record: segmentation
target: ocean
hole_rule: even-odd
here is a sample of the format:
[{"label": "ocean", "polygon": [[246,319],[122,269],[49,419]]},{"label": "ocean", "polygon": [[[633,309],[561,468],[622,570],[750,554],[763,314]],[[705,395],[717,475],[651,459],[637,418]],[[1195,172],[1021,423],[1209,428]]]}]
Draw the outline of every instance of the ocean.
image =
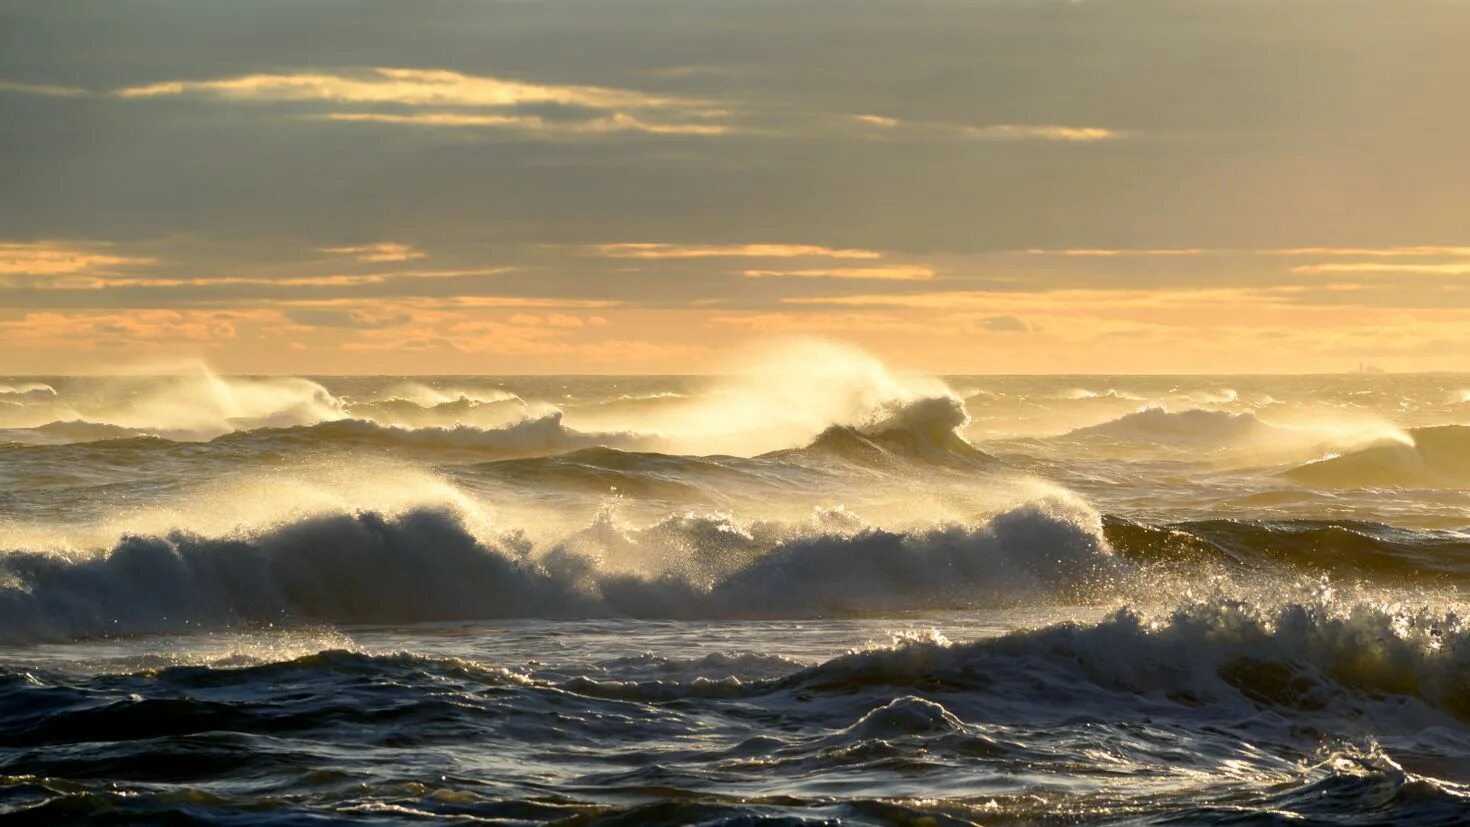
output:
[{"label": "ocean", "polygon": [[235,377],[197,367],[119,376],[0,378],[0,818],[34,824],[326,824],[1470,824],[1470,375],[922,377],[898,373],[861,354],[833,350],[720,377]]}]

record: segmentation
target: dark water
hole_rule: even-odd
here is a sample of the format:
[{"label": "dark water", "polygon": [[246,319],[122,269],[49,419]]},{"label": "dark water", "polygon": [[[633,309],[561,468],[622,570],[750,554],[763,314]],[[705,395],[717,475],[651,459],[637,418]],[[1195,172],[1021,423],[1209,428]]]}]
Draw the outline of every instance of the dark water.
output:
[{"label": "dark water", "polygon": [[24,823],[346,823],[1375,824],[1470,824],[1470,629],[1463,618],[1470,573],[1470,376],[900,378],[855,355],[820,374],[790,364],[752,378],[227,378],[212,376],[0,379],[0,802],[3,818]]}]

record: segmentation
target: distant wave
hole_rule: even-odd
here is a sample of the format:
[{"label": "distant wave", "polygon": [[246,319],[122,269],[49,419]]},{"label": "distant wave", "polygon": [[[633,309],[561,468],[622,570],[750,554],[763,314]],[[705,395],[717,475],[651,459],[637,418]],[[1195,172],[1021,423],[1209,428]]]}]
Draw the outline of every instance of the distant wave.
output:
[{"label": "distant wave", "polygon": [[344,401],[344,411],[349,418],[369,420],[385,425],[413,428],[424,427],[452,427],[459,425],[482,427],[496,427],[526,416],[529,406],[519,395],[499,388],[437,387],[418,382],[400,382],[360,400],[352,399]]},{"label": "distant wave", "polygon": [[681,499],[708,492],[701,486],[710,485],[726,491],[742,484],[764,487],[795,486],[800,497],[817,481],[854,473],[908,479],[946,467],[967,471],[1001,467],[993,458],[972,446],[955,431],[968,421],[956,399],[938,397],[892,406],[887,415],[864,427],[831,425],[806,446],[782,449],[748,458],[721,455],[693,456],[616,447],[659,444],[657,438],[622,435],[623,439],[605,439],[601,446],[510,460],[491,460],[472,469],[481,476],[554,482],[559,488],[599,492],[615,489],[621,494]]},{"label": "distant wave", "polygon": [[57,395],[57,391],[49,384],[32,382],[23,382],[14,384],[0,384],[0,397],[30,397],[34,398],[45,397],[53,397]]},{"label": "distant wave", "polygon": [[488,400],[473,399],[465,396],[425,406],[414,400],[395,398],[378,401],[348,404],[344,410],[349,418],[368,420],[384,425],[409,428],[430,427],[453,427],[459,425],[491,427],[524,417],[529,409],[525,402],[512,394],[506,394],[503,398]]},{"label": "distant wave", "polygon": [[111,424],[90,422],[82,420],[53,421],[41,426],[29,428],[0,429],[0,443],[10,442],[34,445],[76,443],[135,438],[147,435],[140,431]]},{"label": "distant wave", "polygon": [[594,554],[597,528],[538,554],[520,540],[490,541],[477,538],[450,512],[422,508],[391,517],[370,513],[316,517],[249,536],[213,539],[184,533],[123,539],[107,552],[68,554],[19,550],[0,554],[0,639],[12,642],[280,623],[388,623],[477,618],[597,616],[678,617],[792,617],[862,614],[1013,601],[1027,595],[1068,594],[1122,566],[1108,549],[1096,514],[1074,505],[1054,502],[1024,505],[976,525],[951,525],[900,533],[876,529],[798,534],[767,543],[707,521],[678,521],[620,541],[640,545],[662,538],[671,554],[682,548],[684,555],[647,574],[603,568]]},{"label": "distant wave", "polygon": [[1445,425],[1412,429],[1407,433],[1413,444],[1396,442],[1378,445],[1302,465],[1291,470],[1287,475],[1295,482],[1322,487],[1353,488],[1389,487],[1456,488],[1470,486],[1470,425]]},{"label": "distant wave", "polygon": [[301,445],[327,447],[399,448],[440,453],[462,452],[495,457],[522,457],[554,454],[597,446],[650,447],[655,443],[651,438],[628,433],[584,433],[565,427],[561,411],[553,411],[542,416],[520,420],[500,428],[478,428],[470,426],[406,428],[380,424],[365,420],[345,419],[280,429],[259,429],[228,434],[214,441],[223,444]]},{"label": "distant wave", "polygon": [[[415,452],[416,457],[493,460],[556,456],[593,449],[612,449],[625,452],[668,451],[670,440],[653,433],[579,431],[566,425],[564,412],[553,408],[527,417],[518,400],[489,403],[444,402],[468,411],[476,407],[514,405],[518,408],[498,411],[488,426],[464,423],[446,426],[391,424],[370,419],[344,418],[302,425],[241,429],[215,437],[210,443],[224,448],[266,451],[304,449],[402,450]],[[890,471],[901,465],[969,464],[991,460],[957,433],[969,421],[958,399],[935,397],[890,405],[865,426],[831,425],[805,447],[780,449],[757,457],[768,461],[833,460]],[[52,423],[35,428],[0,430],[0,440],[32,444],[78,443],[152,435],[150,431],[102,423],[72,421]],[[622,471],[669,470],[673,464],[701,464],[702,457],[666,453],[612,458],[606,455],[588,455],[598,464],[614,463]],[[428,409],[412,408],[431,415],[443,406]]]},{"label": "distant wave", "polygon": [[446,404],[462,402],[475,403],[489,403],[520,400],[520,396],[500,388],[473,388],[461,386],[436,387],[420,382],[399,382],[360,401],[354,401],[350,404],[395,403],[408,403],[421,408],[431,408]]},{"label": "distant wave", "polygon": [[6,401],[20,400],[22,412],[31,412],[27,425],[49,418],[61,421],[77,420],[116,427],[172,440],[202,441],[237,430],[304,425],[344,417],[342,403],[320,384],[300,377],[221,377],[197,365],[185,373],[153,376],[111,376],[74,380],[79,387],[66,386],[66,393],[58,394],[51,386],[38,383],[0,386],[13,392]]},{"label": "distant wave", "polygon": [[566,407],[573,408],[587,407],[594,408],[624,406],[639,406],[651,403],[664,403],[673,400],[684,400],[690,398],[688,394],[671,391],[656,391],[644,393],[627,393],[606,397],[594,397],[585,399],[571,398],[558,403]]},{"label": "distant wave", "polygon": [[1163,444],[1215,445],[1261,438],[1271,434],[1276,430],[1250,413],[1232,413],[1224,411],[1193,409],[1171,412],[1159,407],[1148,407],[1111,421],[1074,430],[1068,435],[1074,437],[1089,437],[1098,436],[1129,441]]},{"label": "distant wave", "polygon": [[1111,388],[1101,391],[1095,391],[1082,388],[1072,388],[1056,394],[1053,398],[1062,400],[1077,401],[1097,399],[1140,401],[1144,398],[1128,392]]}]

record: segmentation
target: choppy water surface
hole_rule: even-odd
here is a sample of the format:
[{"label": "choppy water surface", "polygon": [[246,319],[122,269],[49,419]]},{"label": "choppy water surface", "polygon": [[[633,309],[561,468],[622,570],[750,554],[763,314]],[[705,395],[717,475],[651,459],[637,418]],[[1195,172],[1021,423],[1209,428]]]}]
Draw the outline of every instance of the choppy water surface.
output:
[{"label": "choppy water surface", "polygon": [[856,353],[804,353],[743,377],[224,378],[199,370],[169,376],[0,378],[0,814],[32,823],[538,823],[1191,824],[1200,823],[1461,824],[1470,822],[1470,629],[1464,619],[1470,548],[1470,376],[1152,377],[904,377]]}]

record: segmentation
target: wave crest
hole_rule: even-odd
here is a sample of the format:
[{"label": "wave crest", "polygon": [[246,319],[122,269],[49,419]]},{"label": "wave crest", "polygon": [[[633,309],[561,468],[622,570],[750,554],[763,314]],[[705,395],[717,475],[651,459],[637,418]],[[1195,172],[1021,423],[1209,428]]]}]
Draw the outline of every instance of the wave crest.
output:
[{"label": "wave crest", "polygon": [[663,542],[671,554],[684,550],[652,570],[614,569],[600,561],[587,537],[539,551],[517,533],[493,541],[478,539],[452,512],[419,508],[391,517],[372,512],[311,518],[245,538],[209,538],[183,533],[125,537],[109,551],[80,555],[16,550],[0,556],[0,637],[14,642],[281,623],[389,623],[485,618],[595,616],[686,617],[797,617],[875,613],[1012,601],[1023,595],[1070,594],[1118,570],[1094,512],[1060,501],[1030,504],[999,515],[987,523],[904,532],[871,529],[770,537],[766,546],[755,535],[735,536],[697,521]]},{"label": "wave crest", "polygon": [[1215,445],[1260,439],[1273,433],[1276,429],[1260,420],[1253,414],[1214,410],[1194,409],[1172,412],[1160,407],[1150,406],[1107,422],[1074,430],[1068,435],[1074,437],[1103,437],[1127,441],[1171,445]]},{"label": "wave crest", "polygon": [[304,426],[236,432],[220,437],[215,442],[231,444],[261,443],[273,446],[302,445],[334,447],[381,448],[400,448],[442,453],[463,453],[481,457],[511,458],[547,455],[595,447],[619,447],[631,449],[650,446],[651,439],[628,433],[582,433],[564,426],[562,412],[554,410],[541,416],[525,419],[497,428],[479,428],[467,425],[409,428],[381,424],[368,420],[344,419]]},{"label": "wave crest", "polygon": [[1107,692],[1144,693],[1172,703],[1194,706],[1221,704],[1234,709],[1262,706],[1305,712],[1332,707],[1338,714],[1388,695],[1413,698],[1465,720],[1470,720],[1470,628],[1454,613],[1400,610],[1372,604],[1288,603],[1270,609],[1222,598],[1181,607],[1161,619],[1149,620],[1126,608],[1095,624],[1065,624],[966,644],[911,639],[894,647],[848,654],[791,676],[783,683],[787,688],[826,689],[872,685],[980,690],[989,695],[1007,695],[1012,681],[1047,689],[1019,693],[1041,703],[1050,692],[1063,697],[1084,686]]},{"label": "wave crest", "polygon": [[1355,488],[1388,487],[1457,488],[1470,486],[1470,425],[1445,425],[1411,429],[1408,433],[1410,441],[1382,444],[1301,465],[1288,472],[1288,477],[1297,482],[1326,487]]}]

